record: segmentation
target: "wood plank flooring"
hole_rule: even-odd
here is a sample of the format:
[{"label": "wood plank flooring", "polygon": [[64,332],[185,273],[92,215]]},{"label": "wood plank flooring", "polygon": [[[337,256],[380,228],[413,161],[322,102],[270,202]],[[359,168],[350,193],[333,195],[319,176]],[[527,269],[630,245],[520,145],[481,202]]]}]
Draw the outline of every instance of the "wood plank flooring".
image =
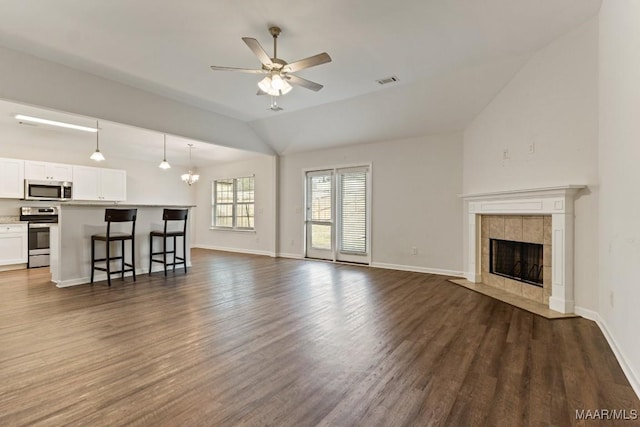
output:
[{"label": "wood plank flooring", "polygon": [[[110,289],[105,282],[61,289],[48,282],[43,270],[0,272],[0,425],[181,426],[375,426],[543,426],[598,425],[598,421],[576,421],[576,410],[617,409],[640,410],[640,404],[596,324],[581,318],[551,321],[447,282],[447,277],[329,263],[263,257],[193,249],[193,266],[186,276],[181,272],[138,277],[138,282],[114,280]],[[605,422],[605,425],[637,425],[637,421]]]}]

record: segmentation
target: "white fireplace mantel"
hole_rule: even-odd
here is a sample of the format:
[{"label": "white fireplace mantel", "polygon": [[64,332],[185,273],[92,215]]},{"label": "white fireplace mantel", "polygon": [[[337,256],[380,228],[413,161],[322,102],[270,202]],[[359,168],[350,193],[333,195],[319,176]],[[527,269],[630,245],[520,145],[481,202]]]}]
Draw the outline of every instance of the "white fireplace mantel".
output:
[{"label": "white fireplace mantel", "polygon": [[574,309],[574,291],[573,276],[574,254],[573,246],[574,236],[574,196],[586,186],[580,185],[569,185],[567,186],[471,194],[460,195],[468,204],[468,259],[465,275],[468,280],[475,283],[481,282],[480,260],[481,252],[480,229],[476,226],[479,215],[552,215],[552,291],[549,301],[549,308],[562,313],[572,313]]}]

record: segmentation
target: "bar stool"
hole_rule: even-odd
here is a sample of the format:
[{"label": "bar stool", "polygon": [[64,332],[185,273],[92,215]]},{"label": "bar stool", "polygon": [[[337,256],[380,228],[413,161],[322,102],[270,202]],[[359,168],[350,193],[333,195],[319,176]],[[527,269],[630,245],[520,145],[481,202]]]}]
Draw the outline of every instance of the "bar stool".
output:
[{"label": "bar stool", "polygon": [[[133,272],[133,281],[136,281],[135,266],[135,228],[137,213],[137,209],[105,209],[105,220],[107,223],[107,229],[106,233],[96,234],[91,236],[91,256],[92,262],[91,283],[94,283],[94,274],[95,270],[104,271],[107,273],[108,286],[111,286],[111,275],[120,273],[123,280],[125,272]],[[111,230],[111,223],[132,222],[131,233],[117,232]],[[95,241],[104,241],[106,245],[106,258],[95,259]],[[121,256],[111,257],[110,244],[113,241],[121,241]],[[131,240],[131,264],[125,262],[125,241]],[[110,265],[112,260],[121,260],[121,266],[120,270],[112,271]],[[106,262],[105,267],[99,267],[95,265],[99,262]]]},{"label": "bar stool", "polygon": [[[174,272],[177,265],[183,264],[185,273],[187,273],[186,256],[186,234],[188,209],[164,209],[163,212],[164,227],[163,231],[151,231],[149,239],[150,247],[150,251],[149,274],[151,274],[153,262],[164,264],[164,275],[167,276],[167,266],[172,266]],[[182,230],[168,231],[168,223],[171,221],[183,221],[183,226]],[[153,252],[153,245],[154,237],[161,237],[163,242],[162,252]],[[177,237],[182,237],[182,257],[177,256],[176,252],[177,248],[176,243]],[[173,250],[167,251],[167,238],[173,238]],[[173,262],[167,262],[167,254],[173,254]],[[163,255],[162,259],[154,259],[154,255]]]}]

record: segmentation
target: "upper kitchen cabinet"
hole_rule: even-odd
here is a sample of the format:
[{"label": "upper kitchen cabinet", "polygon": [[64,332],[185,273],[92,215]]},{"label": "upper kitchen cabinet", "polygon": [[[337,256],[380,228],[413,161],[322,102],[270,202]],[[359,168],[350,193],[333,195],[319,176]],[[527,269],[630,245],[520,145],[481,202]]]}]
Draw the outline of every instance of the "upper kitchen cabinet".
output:
[{"label": "upper kitchen cabinet", "polygon": [[87,201],[126,201],[126,171],[122,170],[79,166],[73,166],[74,181],[73,186],[73,199]]},{"label": "upper kitchen cabinet", "polygon": [[0,198],[14,198],[19,199],[24,198],[24,160],[3,158],[0,158]]},{"label": "upper kitchen cabinet", "polygon": [[71,165],[52,163],[47,162],[29,161],[28,160],[24,162],[25,164],[25,179],[44,181],[58,181],[73,182],[73,166]]}]

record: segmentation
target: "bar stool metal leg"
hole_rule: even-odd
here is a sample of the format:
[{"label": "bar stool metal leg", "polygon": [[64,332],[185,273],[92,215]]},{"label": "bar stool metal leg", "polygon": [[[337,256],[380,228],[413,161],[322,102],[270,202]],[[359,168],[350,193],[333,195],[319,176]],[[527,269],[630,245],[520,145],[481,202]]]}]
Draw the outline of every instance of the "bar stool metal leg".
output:
[{"label": "bar stool metal leg", "polygon": [[91,258],[92,262],[91,271],[91,278],[90,283],[93,284],[94,282],[95,262],[95,241],[92,237],[91,246]]},{"label": "bar stool metal leg", "polygon": [[[135,235],[133,235],[131,241],[131,266],[134,283],[136,281],[135,256]],[[123,254],[123,262],[124,260],[124,252]]]},{"label": "bar stool metal leg", "polygon": [[164,275],[166,278],[167,274],[167,258],[166,260],[167,253],[166,246],[167,240],[166,236],[164,237],[163,238],[163,253]]},{"label": "bar stool metal leg", "polygon": [[108,284],[108,286],[111,286],[110,257],[110,241],[107,240],[105,244],[106,248],[106,269]]},{"label": "bar stool metal leg", "polygon": [[176,260],[177,251],[176,240],[176,236],[173,236],[173,271],[175,272],[176,264],[177,258]]}]

